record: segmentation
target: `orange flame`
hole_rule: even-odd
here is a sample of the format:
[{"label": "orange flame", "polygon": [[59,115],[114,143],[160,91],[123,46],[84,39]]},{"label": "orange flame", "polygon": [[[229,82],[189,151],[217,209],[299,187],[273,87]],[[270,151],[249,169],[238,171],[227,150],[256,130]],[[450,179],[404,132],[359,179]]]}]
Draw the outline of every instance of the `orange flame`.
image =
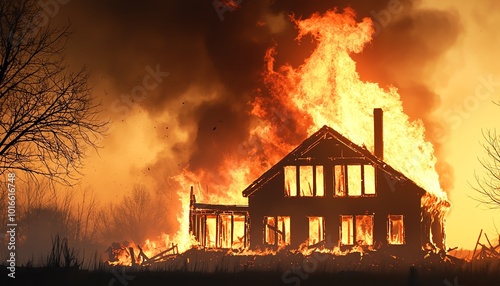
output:
[{"label": "orange flame", "polygon": [[[317,43],[317,47],[298,69],[286,64],[275,71],[274,66],[275,48],[270,49],[266,55],[267,69],[264,80],[270,88],[270,98],[256,98],[253,113],[258,117],[269,117],[273,107],[277,104],[285,107],[287,114],[292,114],[291,118],[295,118],[295,130],[307,130],[308,136],[324,125],[329,125],[358,145],[363,145],[373,152],[374,148],[372,122],[372,108],[381,107],[386,117],[384,138],[385,144],[385,161],[414,181],[429,192],[422,200],[422,205],[431,211],[443,215],[449,207],[447,196],[439,184],[439,176],[435,168],[436,160],[432,144],[425,141],[425,129],[421,120],[411,121],[403,110],[402,102],[395,87],[382,88],[376,83],[362,82],[356,70],[356,64],[349,54],[361,52],[364,46],[372,40],[373,24],[368,17],[358,24],[355,20],[355,12],[348,8],[341,14],[331,10],[322,15],[317,13],[304,20],[293,20],[299,32],[296,39],[300,40],[307,35],[311,35]],[[284,125],[263,126],[254,133],[264,138],[266,145],[273,146],[273,154],[284,154],[292,148],[286,144],[275,144],[271,142],[281,142],[277,137]],[[282,121],[291,119],[286,117]],[[409,150],[411,157],[407,156]]]},{"label": "orange flame", "polygon": [[[449,206],[446,193],[442,189],[439,183],[439,176],[435,168],[436,160],[432,144],[425,141],[425,129],[421,120],[410,121],[409,117],[404,113],[401,99],[395,87],[380,88],[379,84],[361,81],[356,70],[356,64],[349,54],[360,53],[365,45],[371,41],[374,30],[372,21],[368,18],[356,23],[355,12],[348,7],[341,14],[334,10],[327,11],[322,15],[317,13],[304,20],[291,18],[298,30],[297,41],[311,35],[318,45],[309,57],[297,69],[287,64],[275,70],[275,60],[276,48],[269,49],[265,56],[267,70],[263,78],[269,92],[269,96],[259,96],[252,102],[253,108],[251,112],[255,119],[249,132],[249,139],[240,146],[244,146],[242,154],[227,157],[219,167],[209,172],[202,171],[195,173],[185,170],[174,178],[183,188],[178,192],[182,205],[182,212],[179,217],[180,228],[172,241],[178,243],[180,252],[187,250],[196,243],[194,237],[189,234],[189,186],[202,183],[211,187],[207,190],[199,185],[196,189],[197,200],[208,203],[227,204],[247,204],[240,191],[290,151],[303,140],[324,125],[329,125],[358,145],[363,145],[373,152],[374,147],[372,123],[372,113],[374,108],[382,108],[386,119],[384,123],[385,161],[404,174],[430,193],[423,198],[421,205],[443,215]],[[365,237],[366,241],[371,242],[372,237]]]},{"label": "orange flame", "polygon": [[[329,125],[358,145],[364,145],[373,152],[373,141],[372,116],[373,108],[379,107],[384,110],[385,122],[385,160],[440,200],[447,200],[447,195],[440,187],[438,174],[435,168],[436,160],[432,144],[425,141],[425,129],[421,120],[411,121],[403,110],[402,102],[396,88],[381,89],[376,83],[361,82],[356,71],[356,64],[349,54],[361,52],[364,45],[371,41],[371,36],[374,32],[371,20],[366,17],[361,23],[356,23],[354,10],[348,8],[341,14],[328,10],[324,15],[316,14],[305,20],[293,20],[299,30],[298,41],[307,35],[312,35],[317,42],[317,46],[305,63],[297,68],[286,65],[275,71],[273,65],[275,49],[271,49],[267,55],[268,69],[265,81],[272,86],[273,99],[288,104],[308,121],[313,121],[306,126],[309,135],[324,125]],[[265,110],[264,101],[257,101],[256,111]],[[268,138],[274,138],[273,134],[264,134]],[[412,156],[408,158],[408,150]]]},{"label": "orange flame", "polygon": [[[132,257],[136,265],[141,265],[147,261],[151,262],[150,259],[155,258],[154,261],[156,261],[156,255],[163,253],[165,255],[174,254],[178,254],[178,249],[169,235],[164,233],[156,240],[147,239],[143,244],[127,243],[114,243],[115,248],[112,251],[115,257],[114,261],[108,261],[108,265],[132,266],[133,264]],[[194,241],[191,245],[197,245]]]}]

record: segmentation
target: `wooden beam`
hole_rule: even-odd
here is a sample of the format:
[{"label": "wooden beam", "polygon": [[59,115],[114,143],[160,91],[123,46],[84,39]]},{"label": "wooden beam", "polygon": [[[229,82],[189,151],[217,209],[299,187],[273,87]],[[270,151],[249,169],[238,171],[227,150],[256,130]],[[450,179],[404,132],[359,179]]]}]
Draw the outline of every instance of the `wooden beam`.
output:
[{"label": "wooden beam", "polygon": [[244,219],[244,246],[245,248],[249,245],[247,245],[248,241],[249,229],[249,216],[245,216]]},{"label": "wooden beam", "polygon": [[491,243],[486,233],[484,233],[486,239],[488,243],[492,249],[494,248]]},{"label": "wooden beam", "polygon": [[282,223],[282,228],[283,230],[281,234],[282,240],[283,240],[286,246],[286,229],[285,220],[283,220]]},{"label": "wooden beam", "polygon": [[278,229],[278,228],[273,226],[269,224],[266,224],[269,228],[275,232],[276,232],[276,236],[278,234],[283,235],[283,232]]},{"label": "wooden beam", "polygon": [[142,257],[143,260],[141,264],[142,264],[150,259],[144,254],[144,253],[142,249],[138,244],[137,247],[138,247],[140,251],[139,253],[139,257]]},{"label": "wooden beam", "polygon": [[194,203],[194,212],[198,213],[204,211],[207,213],[211,213],[214,214],[217,212],[225,212],[223,211],[231,212],[235,212],[243,214],[248,213],[248,206],[244,205],[228,205],[214,204]]},{"label": "wooden beam", "polygon": [[478,245],[483,231],[483,229],[481,229],[480,232],[479,236],[476,243],[472,256],[472,259],[474,259],[474,256],[476,252],[477,248]]},{"label": "wooden beam", "polygon": [[312,192],[313,197],[316,197],[317,188],[316,183],[316,175],[317,177],[316,170],[316,166],[318,165],[314,165],[312,166],[313,172],[313,179],[312,177],[313,183],[313,188]]},{"label": "wooden beam", "polygon": [[207,217],[205,214],[203,217],[202,234],[202,239],[203,241],[202,246],[205,247],[206,247],[206,239],[207,223]]},{"label": "wooden beam", "polygon": [[233,248],[233,244],[234,230],[234,215],[231,215],[231,235],[230,242],[231,248]]},{"label": "wooden beam", "polygon": [[296,166],[296,188],[297,188],[296,192],[298,197],[303,196],[301,193],[301,189],[300,174],[300,170],[299,166]]},{"label": "wooden beam", "polygon": [[131,258],[132,266],[135,266],[136,264],[135,258],[134,251],[133,247],[129,247],[130,256]]},{"label": "wooden beam", "polygon": [[[146,263],[146,264],[150,264],[158,261],[166,256],[170,256],[178,254],[177,245],[178,244],[171,244],[173,245],[169,248],[157,254],[149,259]],[[170,251],[172,251],[172,254],[165,255]]]},{"label": "wooden beam", "polygon": [[361,192],[361,196],[365,195],[365,179],[364,168],[364,164],[361,164]]},{"label": "wooden beam", "polygon": [[488,248],[489,251],[496,256],[500,256],[500,253],[497,252],[491,243],[486,233],[484,234],[485,236],[487,241],[490,246],[490,248]]},{"label": "wooden beam", "polygon": [[216,216],[216,228],[215,235],[216,233],[215,242],[215,248],[217,248],[221,247],[221,226],[219,213],[217,213]]}]

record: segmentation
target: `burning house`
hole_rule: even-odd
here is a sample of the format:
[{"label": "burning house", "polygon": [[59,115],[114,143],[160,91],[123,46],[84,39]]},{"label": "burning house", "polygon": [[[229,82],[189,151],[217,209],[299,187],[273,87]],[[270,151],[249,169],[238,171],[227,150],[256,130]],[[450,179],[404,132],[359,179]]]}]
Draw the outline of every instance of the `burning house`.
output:
[{"label": "burning house", "polygon": [[[310,246],[320,245],[326,241],[345,250],[355,247],[384,250],[394,254],[415,253],[426,248],[445,249],[444,213],[450,205],[448,201],[438,199],[403,174],[384,162],[383,119],[382,109],[374,109],[374,154],[362,146],[357,145],[330,127],[324,126],[308,138],[243,190],[242,195],[248,198],[248,206],[202,204],[197,202],[192,190],[190,206],[190,231],[202,246],[208,248],[271,248],[286,247],[295,248],[304,243]],[[408,150],[408,157],[411,157],[412,150]]]}]

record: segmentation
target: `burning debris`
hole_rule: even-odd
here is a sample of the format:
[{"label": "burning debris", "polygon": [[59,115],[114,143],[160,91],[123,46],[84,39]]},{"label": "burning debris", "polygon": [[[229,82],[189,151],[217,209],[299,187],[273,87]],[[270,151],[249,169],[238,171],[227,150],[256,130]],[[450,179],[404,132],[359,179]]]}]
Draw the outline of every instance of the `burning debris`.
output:
[{"label": "burning debris", "polygon": [[[495,258],[500,259],[500,234],[498,240],[496,247],[495,245],[494,247],[493,245],[485,232],[484,234],[482,229],[481,229],[476,245],[472,254],[472,260],[479,259],[491,258]],[[480,240],[481,240],[483,233],[488,245],[486,245],[480,242]],[[477,248],[480,247],[480,249]]]},{"label": "burning debris", "polygon": [[123,242],[113,242],[109,248],[105,251],[108,255],[108,263],[112,265],[117,265],[124,262],[125,261],[130,260],[130,265],[132,262],[131,255],[128,249],[128,248],[130,244],[127,240]]},{"label": "burning debris", "polygon": [[172,243],[170,247],[166,249],[150,249],[153,247],[148,240],[146,243],[146,248],[144,249],[139,245],[138,245],[125,241],[123,242],[114,242],[106,251],[108,255],[108,259],[107,261],[109,265],[133,266],[137,265],[146,266],[156,263],[165,261],[171,257],[179,254],[178,247],[177,245]]}]

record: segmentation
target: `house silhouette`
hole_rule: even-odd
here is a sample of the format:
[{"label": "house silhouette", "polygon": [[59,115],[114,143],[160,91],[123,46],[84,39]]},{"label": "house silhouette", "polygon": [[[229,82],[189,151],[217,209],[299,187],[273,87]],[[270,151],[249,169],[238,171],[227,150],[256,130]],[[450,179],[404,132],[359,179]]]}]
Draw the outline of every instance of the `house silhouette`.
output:
[{"label": "house silhouette", "polygon": [[[374,153],[354,143],[330,127],[323,126],[242,191],[242,195],[248,198],[248,206],[199,204],[191,191],[190,220],[190,230],[202,247],[225,248],[249,247],[255,249],[288,247],[293,249],[305,244],[310,247],[337,246],[343,251],[355,247],[382,250],[395,255],[418,254],[422,249],[445,250],[444,214],[440,210],[450,207],[449,201],[439,200],[406,176],[383,161],[383,122],[381,109],[374,109]],[[424,205],[423,196],[434,198],[432,207]]]}]

